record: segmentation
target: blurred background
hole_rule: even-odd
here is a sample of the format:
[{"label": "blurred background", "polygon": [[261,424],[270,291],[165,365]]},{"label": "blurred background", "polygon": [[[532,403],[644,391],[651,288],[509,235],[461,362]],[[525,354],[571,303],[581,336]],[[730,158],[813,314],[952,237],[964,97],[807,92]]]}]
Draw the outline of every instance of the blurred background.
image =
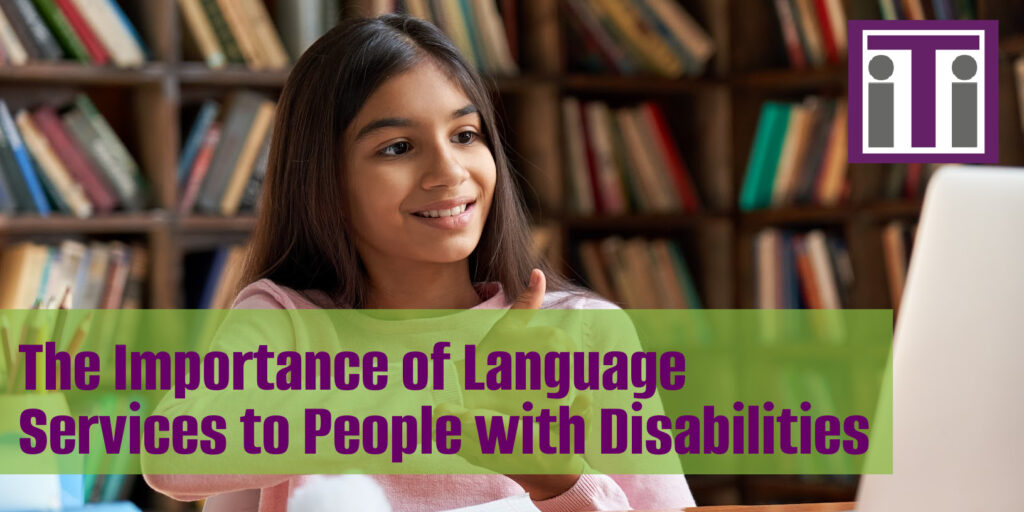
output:
[{"label": "blurred background", "polygon": [[[74,308],[228,308],[237,289],[239,265],[258,205],[276,99],[295,59],[339,18],[399,11],[428,19],[442,28],[488,81],[499,111],[502,131],[533,219],[536,247],[570,277],[628,308],[893,308],[899,301],[923,193],[934,165],[848,164],[846,150],[846,19],[997,19],[1000,27],[1000,164],[1024,165],[1021,128],[1024,115],[1024,8],[1013,0],[0,0],[0,308],[55,307],[66,285],[72,285]],[[853,476],[692,476],[688,477],[699,505],[852,500],[858,479]],[[145,510],[195,510],[198,505],[177,503],[150,491],[140,477],[130,476],[87,478],[86,497],[92,501],[131,500]]]}]

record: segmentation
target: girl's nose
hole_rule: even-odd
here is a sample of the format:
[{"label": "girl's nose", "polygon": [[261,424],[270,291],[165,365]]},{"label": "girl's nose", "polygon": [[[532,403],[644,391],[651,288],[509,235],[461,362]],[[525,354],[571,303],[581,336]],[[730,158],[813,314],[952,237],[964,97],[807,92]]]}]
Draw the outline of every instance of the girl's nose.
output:
[{"label": "girl's nose", "polygon": [[421,185],[424,189],[445,188],[453,188],[463,183],[469,176],[469,172],[459,159],[457,152],[446,143],[436,149],[428,164],[422,177]]}]

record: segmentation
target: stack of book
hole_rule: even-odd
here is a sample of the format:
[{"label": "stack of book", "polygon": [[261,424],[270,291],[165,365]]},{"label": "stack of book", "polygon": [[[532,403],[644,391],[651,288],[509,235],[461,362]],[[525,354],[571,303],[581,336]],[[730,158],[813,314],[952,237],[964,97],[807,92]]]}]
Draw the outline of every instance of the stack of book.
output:
[{"label": "stack of book", "polygon": [[569,55],[574,67],[595,72],[627,74],[655,74],[671,78],[702,75],[715,48],[712,39],[694,18],[674,0],[565,0],[564,5],[569,26]]},{"label": "stack of book", "polygon": [[845,99],[836,100],[810,96],[802,103],[767,101],[762,107],[740,194],[739,206],[744,211],[795,204],[817,204],[825,206],[836,206],[846,193],[847,155],[847,105]]},{"label": "stack of book", "polygon": [[933,19],[942,20],[975,19],[975,0],[878,0],[878,4],[882,17],[887,20],[916,20]]},{"label": "stack of book", "polygon": [[930,180],[941,164],[932,164],[911,163],[907,164],[888,164],[884,175],[885,179],[881,193],[881,199],[894,200],[917,201],[921,199]]},{"label": "stack of book", "polygon": [[826,65],[835,65],[845,60],[847,51],[846,16],[841,0],[775,0],[775,6],[790,64],[793,68],[802,69],[822,67]]},{"label": "stack of book", "polygon": [[603,239],[583,241],[578,248],[579,256],[585,276],[593,290],[603,297],[629,308],[664,308],[677,309],[702,307],[693,279],[681,249],[675,242],[664,238],[648,239],[638,237],[627,239],[614,236]]},{"label": "stack of book", "polygon": [[141,67],[146,61],[145,46],[136,29],[115,0],[4,0],[0,5],[0,63],[10,65],[22,65],[32,61],[55,61],[66,59],[99,66],[110,65],[122,68]]},{"label": "stack of book", "polygon": [[195,211],[208,214],[232,216],[241,211],[253,211],[257,203],[267,165],[269,146],[276,105],[271,99],[254,92],[242,90],[232,94],[224,106],[210,99],[201,106],[179,156],[178,178],[179,190],[183,191],[179,204],[180,213],[185,214]]},{"label": "stack of book", "polygon": [[221,68],[229,64],[239,64],[255,70],[286,68],[290,63],[290,58],[267,10],[262,0],[178,0],[182,15],[193,39],[208,66],[212,68]]},{"label": "stack of book", "polygon": [[28,309],[33,307],[54,308],[61,304],[66,290],[70,290],[71,307],[78,309],[140,309],[143,303],[143,287],[148,268],[148,251],[140,245],[128,245],[119,241],[86,243],[69,239],[55,246],[24,242],[7,246],[0,255],[0,309]]},{"label": "stack of book", "polygon": [[0,213],[37,213],[44,216],[54,211],[82,218],[108,213],[118,208],[137,210],[144,206],[144,189],[138,165],[123,143],[86,95],[77,94],[72,104],[58,108],[47,104],[31,111],[22,110],[12,114],[5,101],[0,100]]},{"label": "stack of book", "polygon": [[775,228],[767,228],[756,234],[754,251],[757,309],[792,309],[796,308],[837,309],[851,306],[854,280],[853,269],[848,250],[841,238],[827,234],[821,230],[813,230],[805,233],[785,231]]},{"label": "stack of book", "polygon": [[229,309],[239,290],[239,285],[245,261],[247,248],[242,245],[223,245],[211,252],[207,251],[191,253],[186,256],[186,266],[191,270],[188,274],[189,280],[186,281],[186,306],[190,308],[209,309]]},{"label": "stack of book", "polygon": [[916,224],[898,220],[894,220],[886,224],[882,231],[882,243],[884,255],[885,268],[890,296],[894,310],[898,310],[907,275],[910,255],[913,245],[916,232]]},{"label": "stack of book", "polygon": [[431,22],[445,32],[466,59],[480,71],[495,75],[513,75],[518,73],[517,56],[516,1],[500,0],[500,10],[498,0],[370,0],[370,14],[374,16],[396,12],[405,13]]},{"label": "stack of book", "polygon": [[580,215],[603,214],[617,215],[632,212],[695,212],[701,208],[701,203],[689,171],[676,145],[662,109],[650,101],[637,106],[612,109],[603,102],[581,102],[572,96],[562,99],[562,120],[566,143],[565,157],[570,186],[571,208]]}]

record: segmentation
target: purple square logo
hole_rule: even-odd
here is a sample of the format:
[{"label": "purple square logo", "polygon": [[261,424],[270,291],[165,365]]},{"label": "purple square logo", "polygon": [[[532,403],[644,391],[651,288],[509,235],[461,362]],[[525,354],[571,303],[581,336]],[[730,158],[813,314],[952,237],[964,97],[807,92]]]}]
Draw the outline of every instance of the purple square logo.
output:
[{"label": "purple square logo", "polygon": [[856,163],[998,163],[998,22],[993,20],[935,21],[902,21],[850,20],[848,24],[849,42],[848,76],[849,112],[849,162]]}]

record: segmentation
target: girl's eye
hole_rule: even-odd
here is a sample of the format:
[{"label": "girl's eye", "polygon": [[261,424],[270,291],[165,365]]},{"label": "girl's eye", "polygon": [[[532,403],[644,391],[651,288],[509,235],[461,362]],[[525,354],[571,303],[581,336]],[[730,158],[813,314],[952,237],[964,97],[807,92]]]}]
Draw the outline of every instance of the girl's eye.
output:
[{"label": "girl's eye", "polygon": [[411,146],[407,141],[399,141],[388,146],[384,148],[379,153],[384,156],[398,156],[404,154],[410,150]]},{"label": "girl's eye", "polygon": [[479,136],[476,132],[468,130],[460,132],[456,135],[454,139],[457,143],[465,145],[469,145],[476,141]]}]

